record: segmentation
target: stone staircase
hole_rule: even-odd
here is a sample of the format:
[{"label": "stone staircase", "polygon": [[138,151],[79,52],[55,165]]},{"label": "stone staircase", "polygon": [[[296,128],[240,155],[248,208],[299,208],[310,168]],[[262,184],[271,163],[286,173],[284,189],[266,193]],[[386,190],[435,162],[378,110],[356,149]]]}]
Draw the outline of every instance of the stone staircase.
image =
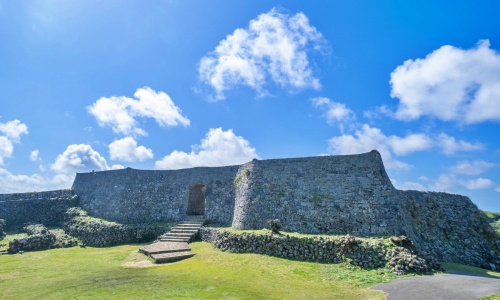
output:
[{"label": "stone staircase", "polygon": [[155,263],[164,263],[177,261],[191,257],[194,255],[191,250],[188,244],[190,242],[195,238],[200,228],[203,224],[205,220],[203,215],[197,216],[188,216],[187,218],[180,222],[167,233],[162,235],[152,244],[143,247],[138,250],[140,252],[151,257]]}]

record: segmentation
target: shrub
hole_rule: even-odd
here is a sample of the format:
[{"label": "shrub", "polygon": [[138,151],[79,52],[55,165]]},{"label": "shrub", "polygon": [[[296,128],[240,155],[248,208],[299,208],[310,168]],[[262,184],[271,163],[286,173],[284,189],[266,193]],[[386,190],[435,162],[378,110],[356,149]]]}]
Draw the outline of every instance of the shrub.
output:
[{"label": "shrub", "polygon": [[281,229],[281,225],[279,219],[269,220],[269,228],[272,232],[274,234],[279,234]]}]

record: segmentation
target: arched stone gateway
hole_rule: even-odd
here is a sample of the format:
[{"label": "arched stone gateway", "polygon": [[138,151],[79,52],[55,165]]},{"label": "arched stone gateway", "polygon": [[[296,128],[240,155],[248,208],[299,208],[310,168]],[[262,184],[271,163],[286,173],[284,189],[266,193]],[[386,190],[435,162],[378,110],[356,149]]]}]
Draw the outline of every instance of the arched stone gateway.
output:
[{"label": "arched stone gateway", "polygon": [[189,192],[187,215],[204,215],[205,213],[205,196],[206,186],[202,184],[194,184],[190,187]]}]

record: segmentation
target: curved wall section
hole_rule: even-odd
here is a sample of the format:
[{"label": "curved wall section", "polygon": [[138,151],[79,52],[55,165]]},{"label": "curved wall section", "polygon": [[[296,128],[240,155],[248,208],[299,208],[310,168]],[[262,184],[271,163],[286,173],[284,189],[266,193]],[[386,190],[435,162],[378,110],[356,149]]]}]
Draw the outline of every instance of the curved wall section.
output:
[{"label": "curved wall section", "polygon": [[355,155],[316,157],[269,160],[261,161],[255,160],[241,167],[237,177],[241,179],[236,192],[235,216],[232,226],[242,229],[257,229],[265,227],[268,220],[279,219],[284,230],[308,233],[319,233],[373,235],[402,234],[398,197],[386,173],[379,153],[375,150],[368,153]]},{"label": "curved wall section", "polygon": [[206,200],[205,216],[208,222],[224,225],[230,225],[233,219],[234,203],[234,190],[231,185],[239,166],[229,166],[227,167],[204,167],[178,170],[160,171],[135,170],[130,168],[118,170],[84,173],[78,173],[73,184],[73,189],[80,198],[80,205],[93,216],[124,223],[142,223],[171,220],[179,220],[186,215],[189,195],[189,188],[194,184],[203,184],[206,188],[205,194]]}]

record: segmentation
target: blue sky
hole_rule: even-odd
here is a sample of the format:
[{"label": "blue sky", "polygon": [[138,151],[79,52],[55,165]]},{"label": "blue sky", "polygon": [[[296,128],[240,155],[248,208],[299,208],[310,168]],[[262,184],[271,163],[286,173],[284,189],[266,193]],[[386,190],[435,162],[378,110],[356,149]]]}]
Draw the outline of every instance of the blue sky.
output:
[{"label": "blue sky", "polygon": [[381,152],[389,176],[397,188],[451,192],[467,195],[482,209],[500,211],[500,23],[497,14],[500,7],[497,1],[339,1],[45,1],[0,1],[0,193],[69,188],[76,172],[128,167],[144,169],[174,169],[197,166],[214,166],[244,163],[254,158],[263,159],[360,153],[376,149]]}]

